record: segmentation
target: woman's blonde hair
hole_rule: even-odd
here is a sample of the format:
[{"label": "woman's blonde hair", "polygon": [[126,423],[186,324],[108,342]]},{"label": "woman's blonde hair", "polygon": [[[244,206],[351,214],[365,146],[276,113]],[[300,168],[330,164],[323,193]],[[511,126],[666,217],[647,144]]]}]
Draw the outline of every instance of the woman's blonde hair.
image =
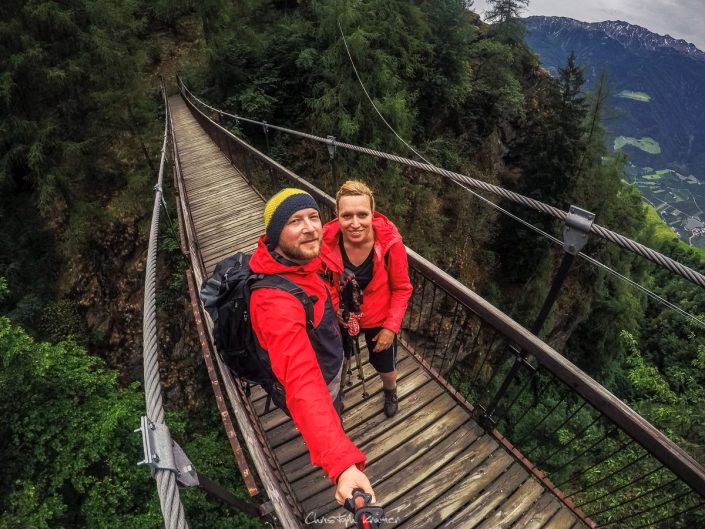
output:
[{"label": "woman's blonde hair", "polygon": [[336,210],[339,206],[340,198],[347,196],[366,196],[369,198],[371,209],[374,213],[375,209],[375,199],[372,190],[367,185],[360,181],[352,180],[348,180],[342,184],[336,194]]}]

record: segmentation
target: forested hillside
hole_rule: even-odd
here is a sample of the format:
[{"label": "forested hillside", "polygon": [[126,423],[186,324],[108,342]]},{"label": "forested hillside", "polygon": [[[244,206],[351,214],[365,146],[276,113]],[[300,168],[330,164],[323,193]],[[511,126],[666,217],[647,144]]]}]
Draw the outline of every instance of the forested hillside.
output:
[{"label": "forested hillside", "polygon": [[[127,435],[138,423],[141,370],[141,285],[163,116],[156,81],[159,72],[173,88],[173,73],[180,70],[190,89],[213,105],[233,113],[412,157],[382,121],[360,87],[342,38],[376,107],[396,132],[437,165],[506,187],[565,209],[572,203],[596,213],[598,223],[652,245],[695,268],[703,269],[703,256],[662,235],[657,220],[645,213],[638,193],[622,182],[625,158],[609,156],[601,121],[607,99],[607,82],[585,93],[583,70],[572,56],[553,79],[523,42],[522,30],[513,17],[496,16],[494,25],[485,25],[463,0],[366,0],[362,2],[182,0],[96,2],[76,0],[61,3],[11,0],[0,5],[0,315],[0,357],[8,372],[0,377],[0,462],[8,473],[0,489],[0,527],[159,527],[154,488],[146,472],[130,466],[140,458],[138,438]],[[705,349],[702,326],[687,322],[610,273],[579,260],[541,336],[637,408],[704,462],[703,422]],[[398,223],[407,243],[527,326],[534,320],[562,255],[561,249],[438,177],[408,173],[393,165],[341,154],[337,176],[366,179],[378,192],[379,209]],[[198,361],[175,231],[171,229],[161,237],[166,272],[160,279],[160,303],[168,404],[175,410],[170,422],[192,458],[225,484],[238,488],[236,472]],[[604,242],[593,239],[584,251],[701,318],[705,311],[704,293]],[[321,186],[333,188],[321,149],[283,136],[271,135],[273,156]],[[226,527],[227,516],[194,493],[187,508],[191,527]],[[534,212],[500,205],[561,239],[562,226]],[[92,435],[110,436],[114,441],[80,452]],[[30,444],[37,460],[19,467],[14,461]],[[66,426],[80,416],[85,428],[86,440]],[[57,467],[69,451],[80,455],[69,469]],[[233,128],[261,145],[260,131]],[[112,497],[107,508],[94,489]]]}]

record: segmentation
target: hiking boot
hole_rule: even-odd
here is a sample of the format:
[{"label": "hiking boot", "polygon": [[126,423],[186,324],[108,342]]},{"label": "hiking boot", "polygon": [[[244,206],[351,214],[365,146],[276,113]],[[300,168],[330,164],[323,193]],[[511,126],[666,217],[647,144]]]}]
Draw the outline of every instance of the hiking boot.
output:
[{"label": "hiking boot", "polygon": [[398,404],[397,391],[395,387],[394,389],[390,390],[384,389],[384,411],[387,417],[393,417],[397,412],[398,408]]}]

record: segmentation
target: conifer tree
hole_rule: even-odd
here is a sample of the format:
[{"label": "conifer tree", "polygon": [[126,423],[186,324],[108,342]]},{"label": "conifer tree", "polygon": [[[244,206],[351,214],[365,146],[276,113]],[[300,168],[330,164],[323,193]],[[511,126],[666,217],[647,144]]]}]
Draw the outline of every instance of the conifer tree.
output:
[{"label": "conifer tree", "polygon": [[497,29],[497,35],[502,41],[514,44],[520,43],[523,38],[523,27],[519,19],[523,10],[528,6],[530,0],[488,0],[489,9],[485,16],[488,21],[496,25]]}]

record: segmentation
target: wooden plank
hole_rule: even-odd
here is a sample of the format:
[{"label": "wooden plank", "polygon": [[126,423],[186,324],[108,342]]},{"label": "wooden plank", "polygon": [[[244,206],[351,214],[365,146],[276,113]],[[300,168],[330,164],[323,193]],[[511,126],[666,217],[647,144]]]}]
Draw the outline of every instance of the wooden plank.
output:
[{"label": "wooden plank", "polygon": [[239,227],[235,230],[224,230],[220,233],[215,234],[209,237],[199,238],[199,245],[203,256],[207,258],[208,255],[212,253],[213,249],[222,247],[226,241],[236,239],[242,239],[243,237],[260,236],[264,234],[263,220],[259,219],[249,226]]},{"label": "wooden plank", "polygon": [[544,526],[545,522],[553,516],[562,506],[562,505],[552,493],[545,491],[542,495],[512,527],[512,529],[539,529]]},{"label": "wooden plank", "polygon": [[189,200],[189,206],[198,209],[205,203],[213,204],[215,202],[214,198],[217,197],[218,203],[223,204],[237,205],[239,204],[248,205],[254,202],[254,206],[261,202],[261,198],[252,191],[247,184],[235,181],[235,175],[230,174],[227,179],[223,179],[219,181],[193,189],[186,190]]},{"label": "wooden plank", "polygon": [[[184,176],[184,183],[188,191],[194,191],[211,186],[215,183],[220,182],[228,182],[240,186],[248,185],[240,178],[238,178],[232,166],[224,160],[213,162],[204,162],[200,159],[194,158],[191,164],[182,164],[182,173]],[[192,165],[192,167],[187,166]]]},{"label": "wooden plank", "polygon": [[[275,449],[299,435],[298,429],[291,420],[286,422],[267,431],[267,436],[270,441],[271,446]],[[366,403],[375,402],[379,401],[379,407],[382,408],[382,383],[380,378],[375,376],[367,386],[370,396]],[[400,365],[398,371],[399,382],[400,386],[404,382],[403,378],[413,370],[418,370],[418,364],[410,360]],[[363,398],[360,392],[345,395],[345,405],[352,407],[362,402]],[[418,387],[419,381],[414,387]]]},{"label": "wooden plank", "polygon": [[505,501],[504,501],[494,513],[478,526],[477,529],[507,529],[529,509],[534,502],[545,490],[536,480],[530,477]]},{"label": "wooden plank", "polygon": [[[372,435],[371,431],[377,427],[378,423],[376,419],[378,413],[381,413],[380,418],[382,422],[390,420],[383,413],[384,394],[380,393],[366,401],[362,401],[359,405],[349,405],[344,414],[343,418],[346,431],[350,431],[356,438],[365,439]],[[413,398],[417,393],[428,402],[438,394],[433,388],[433,384],[429,387],[430,378],[423,370],[417,369],[410,372],[409,375],[398,379],[397,397],[400,401],[404,398],[405,406],[414,406],[418,399],[423,404],[423,399]],[[398,413],[403,413],[400,404]]]},{"label": "wooden plank", "polygon": [[209,200],[199,199],[196,204],[190,205],[190,211],[193,218],[206,218],[214,216],[214,214],[235,216],[236,212],[236,208],[240,208],[243,213],[247,212],[248,216],[256,216],[255,213],[264,211],[259,206],[261,203],[259,197],[250,197],[235,193],[222,194],[215,198]]},{"label": "wooden plank", "polygon": [[242,247],[245,241],[258,240],[261,235],[261,229],[253,229],[252,231],[245,233],[231,233],[228,238],[218,242],[218,244],[210,245],[207,250],[201,250],[202,255],[204,262],[211,261],[215,259],[219,260],[220,256],[230,254],[229,249]]},{"label": "wooden plank", "polygon": [[[398,516],[398,511],[388,508],[394,505],[397,500],[407,496],[409,492],[419,485],[428,481],[434,476],[442,475],[445,480],[454,480],[454,476],[449,476],[443,473],[443,468],[451,462],[460,458],[468,451],[472,451],[470,458],[474,457],[483,460],[497,448],[497,443],[489,436],[475,437],[472,429],[468,430],[464,425],[459,430],[452,433],[426,451],[423,447],[418,451],[416,459],[407,464],[402,460],[398,461],[399,465],[404,471],[395,472],[387,476],[380,482],[375,477],[374,469],[370,468],[368,474],[372,479],[372,484],[379,504],[387,508],[386,513],[392,521]],[[308,514],[312,512],[318,515],[340,516],[346,512],[333,501],[316,507],[313,502],[303,503],[304,509]],[[326,526],[339,528],[351,525],[344,523],[336,523]],[[473,445],[477,448],[476,452],[472,450]]]},{"label": "wooden plank", "polygon": [[186,186],[186,191],[189,197],[189,204],[200,207],[202,200],[210,199],[214,203],[217,199],[222,203],[221,197],[227,197],[235,203],[255,201],[261,203],[261,199],[252,189],[249,185],[232,171],[224,171],[221,173],[217,173],[211,181],[204,181],[194,182]]},{"label": "wooden plank", "polygon": [[[413,420],[402,423],[398,423],[379,435],[364,451],[367,461],[367,466],[375,476],[386,476],[399,466],[399,462],[405,462],[435,438],[441,438],[449,431],[453,431],[468,418],[465,412],[455,406],[455,402],[448,396],[444,395],[429,403],[416,413]],[[321,478],[325,478],[322,472],[312,474],[292,483],[298,499],[303,502],[328,488],[328,484]]]},{"label": "wooden plank", "polygon": [[[353,426],[352,418],[360,415],[372,415],[383,408],[384,395],[383,395],[381,379],[375,376],[370,382],[366,382],[366,388],[369,396],[366,400],[363,396],[361,383],[346,388],[343,400],[345,406],[344,423],[348,428]],[[404,391],[413,392],[431,378],[417,363],[411,360],[398,364],[397,375],[398,393],[404,385]]]},{"label": "wooden plank", "polygon": [[463,527],[475,527],[490,513],[499,505],[503,502],[527,479],[528,475],[525,469],[518,463],[512,463],[508,470],[502,474],[494,481],[479,495],[474,498],[470,504],[464,507],[456,513],[446,522],[442,523],[436,527],[450,528]]},{"label": "wooden plank", "polygon": [[[360,356],[361,366],[366,380],[374,376],[375,371],[369,362],[366,345],[361,345],[360,352]],[[361,385],[361,381],[358,377],[357,370],[357,365],[353,357],[350,364],[351,375],[347,379],[348,383],[345,390],[347,393],[350,389]],[[251,401],[256,404],[267,395],[259,386],[252,389]],[[411,357],[404,347],[399,347],[397,357],[397,366],[405,359]]]},{"label": "wooden plank", "polygon": [[205,236],[198,235],[198,239],[202,254],[205,256],[208,252],[208,248],[213,248],[224,243],[223,242],[234,237],[239,237],[260,236],[264,234],[264,228],[262,219],[256,219],[256,222],[246,223],[236,228],[213,233]]},{"label": "wooden plank", "polygon": [[[266,394],[259,385],[257,388],[253,388],[251,396],[251,400],[255,409],[260,417],[266,414],[264,412],[266,398]],[[369,362],[363,362],[362,367],[363,373],[366,381],[374,377],[376,372]],[[345,392],[361,384],[361,382],[358,378],[356,373],[354,373],[353,378],[354,385],[346,385]],[[402,357],[400,355],[398,365],[401,361]]]},{"label": "wooden plank", "polygon": [[238,223],[230,229],[233,231],[250,227],[246,224],[252,224],[258,221],[260,229],[264,232],[263,216],[262,212],[255,212],[243,209],[250,206],[234,205],[230,205],[223,208],[212,208],[194,216],[194,220],[200,221],[202,225],[199,230],[199,238],[202,239],[215,233],[219,232],[221,227],[225,224],[229,225],[234,222]]},{"label": "wooden plank", "polygon": [[[369,435],[362,426],[368,422],[370,423],[370,429],[386,419],[386,415],[377,414],[382,410],[382,406],[373,405],[371,408],[363,405],[356,408],[360,410],[358,418],[349,419],[348,411],[344,412],[343,422],[345,430],[353,441],[362,445],[369,439]],[[308,453],[302,438],[297,437],[276,449],[278,459],[284,463],[287,463]],[[416,392],[418,387],[415,380],[410,379],[410,383],[400,387],[400,394],[412,394]],[[411,376],[413,378],[419,377],[419,380],[423,382],[423,376],[425,376],[420,370],[416,370]]]},{"label": "wooden plank", "polygon": [[[254,408],[260,418],[260,421],[264,429],[268,431],[284,423],[289,418],[281,410],[271,405],[269,413],[265,413],[267,398],[262,398],[254,401]],[[376,375],[376,370],[368,363],[363,366],[365,379],[371,381]],[[352,390],[352,386],[346,390]]]},{"label": "wooden plank", "polygon": [[491,485],[512,463],[512,458],[500,448],[491,436],[484,435],[466,451],[458,456],[443,469],[412,489],[407,490],[403,498],[389,506],[388,514],[402,522],[398,527],[435,527],[450,516],[466,503],[474,498],[485,488]]},{"label": "wooden plank", "polygon": [[[413,419],[413,414],[427,403],[442,394],[440,387],[436,384],[429,382],[420,389],[415,391],[407,398],[400,394],[399,411],[393,418],[387,418],[383,411],[380,411],[363,422],[356,428],[345,430],[349,437],[364,452],[367,445],[374,442],[378,435],[398,423]],[[291,483],[315,471],[316,467],[310,466],[310,456],[306,453],[288,462],[283,462],[283,469]],[[369,425],[376,425],[374,429]]]},{"label": "wooden plank", "polygon": [[226,257],[237,251],[241,251],[245,253],[252,253],[257,246],[259,236],[253,236],[253,237],[242,239],[231,245],[230,246],[224,245],[220,252],[214,252],[211,258],[203,261],[208,275],[212,274],[212,272],[216,264]]},{"label": "wooden plank", "polygon": [[542,527],[545,529],[569,529],[575,524],[577,520],[575,516],[571,511],[566,508],[560,508],[549,521],[549,522]]},{"label": "wooden plank", "polygon": [[250,217],[235,215],[233,215],[229,212],[218,218],[211,219],[208,226],[199,231],[199,237],[202,239],[210,235],[211,233],[234,229],[241,225],[250,223],[253,224],[258,222],[264,234],[263,215],[254,215]]}]

